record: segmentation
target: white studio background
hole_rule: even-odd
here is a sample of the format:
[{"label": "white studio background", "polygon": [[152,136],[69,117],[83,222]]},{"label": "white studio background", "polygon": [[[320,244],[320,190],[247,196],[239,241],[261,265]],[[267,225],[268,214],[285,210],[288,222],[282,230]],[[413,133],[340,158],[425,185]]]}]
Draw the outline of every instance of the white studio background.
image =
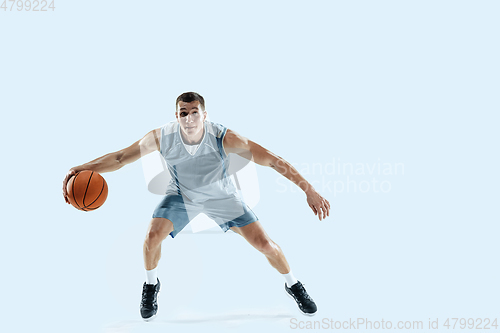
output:
[{"label": "white studio background", "polygon": [[[55,0],[55,9],[46,12],[20,11],[8,1],[0,13],[0,96],[2,153],[1,266],[1,332],[194,332],[233,329],[264,332],[296,330],[292,323],[329,320],[411,321],[440,321],[438,331],[449,331],[443,325],[446,318],[494,319],[499,316],[499,153],[499,2],[493,1],[81,1]],[[175,98],[184,91],[197,91],[205,97],[210,119],[231,128],[288,160],[332,203],[330,217],[320,222],[309,209],[303,193],[272,169],[258,166],[260,201],[254,210],[270,236],[282,247],[295,274],[317,302],[319,310],[314,318],[302,316],[283,290],[283,280],[261,255],[235,234],[184,234],[164,242],[159,272],[162,283],[159,316],[151,323],[143,322],[138,311],[143,281],[142,244],[151,215],[161,197],[147,191],[140,161],[105,175],[110,190],[106,204],[95,212],[83,213],[64,203],[60,186],[68,169],[132,144],[152,129],[173,120]]]}]

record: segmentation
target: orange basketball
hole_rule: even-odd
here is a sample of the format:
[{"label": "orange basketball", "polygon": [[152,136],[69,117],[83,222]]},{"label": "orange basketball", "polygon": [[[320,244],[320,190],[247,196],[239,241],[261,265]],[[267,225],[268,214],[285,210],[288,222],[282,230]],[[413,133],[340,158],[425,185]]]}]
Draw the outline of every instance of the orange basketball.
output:
[{"label": "orange basketball", "polygon": [[97,172],[87,170],[83,170],[68,180],[67,186],[68,198],[71,204],[76,208],[80,210],[87,211],[95,210],[104,204],[106,200],[108,192],[107,184],[104,178]]}]

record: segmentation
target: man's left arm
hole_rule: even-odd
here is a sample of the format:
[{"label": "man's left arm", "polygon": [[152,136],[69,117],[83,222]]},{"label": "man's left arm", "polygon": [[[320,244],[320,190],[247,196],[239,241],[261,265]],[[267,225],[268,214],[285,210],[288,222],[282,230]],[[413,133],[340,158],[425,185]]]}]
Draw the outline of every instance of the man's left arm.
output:
[{"label": "man's left arm", "polygon": [[234,131],[228,129],[224,138],[223,143],[224,148],[227,154],[234,153],[254,162],[254,163],[272,168],[294,183],[306,193],[308,204],[315,214],[321,220],[329,216],[330,205],[328,201],[320,195],[308,181],[289,163],[284,159],[268,150],[256,143],[240,135]]}]

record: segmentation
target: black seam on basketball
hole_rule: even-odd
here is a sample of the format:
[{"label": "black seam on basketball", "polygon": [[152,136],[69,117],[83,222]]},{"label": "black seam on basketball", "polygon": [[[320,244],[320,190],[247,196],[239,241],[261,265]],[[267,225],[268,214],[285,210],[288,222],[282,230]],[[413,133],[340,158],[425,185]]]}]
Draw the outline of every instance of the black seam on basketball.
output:
[{"label": "black seam on basketball", "polygon": [[[97,197],[93,202],[88,205],[85,206],[86,208],[90,206],[96,201],[98,200],[101,195],[103,191],[105,185],[105,181],[103,177],[103,185],[99,195]],[[92,209],[94,208],[90,208],[88,209]],[[101,206],[97,207],[98,208]]]},{"label": "black seam on basketball", "polygon": [[73,179],[72,190],[73,198],[75,203],[78,207],[78,209],[82,209],[81,208],[76,200],[75,195],[75,187],[74,189],[75,181],[76,179],[79,174],[78,172],[74,177]]},{"label": "black seam on basketball", "polygon": [[92,172],[88,180],[88,181],[85,193],[83,199],[82,203],[85,208],[86,206],[84,202],[88,188],[89,185],[91,181],[92,176],[94,172],[92,170]]}]

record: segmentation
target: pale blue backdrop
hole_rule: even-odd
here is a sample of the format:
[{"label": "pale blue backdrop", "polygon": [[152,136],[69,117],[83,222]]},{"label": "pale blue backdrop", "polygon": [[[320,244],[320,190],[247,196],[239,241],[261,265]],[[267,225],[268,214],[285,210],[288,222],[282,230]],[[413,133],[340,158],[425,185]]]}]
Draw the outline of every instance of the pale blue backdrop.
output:
[{"label": "pale blue backdrop", "polygon": [[[55,11],[40,12],[0,8],[0,94],[2,159],[1,168],[1,332],[199,332],[237,329],[250,332],[293,331],[310,324],[312,319],[323,322],[358,320],[405,322],[439,320],[439,331],[449,331],[443,325],[447,318],[493,319],[499,315],[499,153],[499,2],[493,1],[81,1],[55,0]],[[309,209],[304,194],[271,168],[257,167],[261,199],[254,210],[271,237],[283,248],[296,277],[303,282],[320,309],[314,318],[302,316],[283,290],[283,278],[237,234],[184,234],[164,242],[159,272],[163,285],[158,319],[151,323],[143,322],[138,312],[143,280],[142,244],[151,214],[161,197],[147,191],[140,161],[104,176],[110,188],[107,203],[95,212],[83,213],[64,203],[60,185],[69,168],[130,145],[151,130],[173,119],[175,98],[184,91],[196,91],[204,96],[211,120],[225,125],[290,161],[332,204],[330,217],[320,222]]]}]

